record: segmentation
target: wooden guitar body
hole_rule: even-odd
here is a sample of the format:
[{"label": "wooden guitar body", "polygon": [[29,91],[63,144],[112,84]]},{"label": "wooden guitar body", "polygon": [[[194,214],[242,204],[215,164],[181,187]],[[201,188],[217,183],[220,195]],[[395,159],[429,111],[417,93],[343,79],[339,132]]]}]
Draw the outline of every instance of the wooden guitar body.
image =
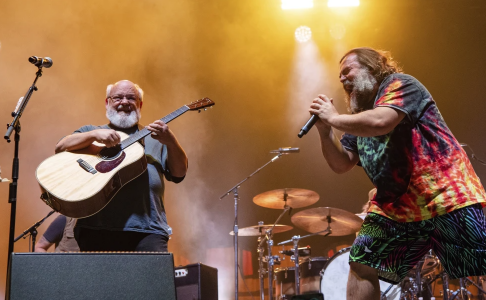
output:
[{"label": "wooden guitar body", "polygon": [[[143,173],[147,167],[147,163],[142,145],[135,143],[120,151],[114,157],[102,158],[104,152],[100,152],[105,148],[103,144],[95,142],[88,147],[77,151],[59,153],[44,160],[36,170],[36,177],[43,193],[41,199],[54,210],[69,217],[78,218],[88,217],[96,213],[106,206],[115,195],[123,186]],[[122,132],[118,132],[123,142],[129,136]]]}]

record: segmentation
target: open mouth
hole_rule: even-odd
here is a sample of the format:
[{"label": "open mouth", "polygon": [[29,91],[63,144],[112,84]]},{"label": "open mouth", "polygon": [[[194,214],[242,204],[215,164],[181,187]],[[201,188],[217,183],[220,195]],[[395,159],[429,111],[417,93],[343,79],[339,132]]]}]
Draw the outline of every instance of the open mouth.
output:
[{"label": "open mouth", "polygon": [[344,90],[348,93],[351,93],[353,91],[353,87],[355,87],[351,84],[343,84],[343,86]]}]

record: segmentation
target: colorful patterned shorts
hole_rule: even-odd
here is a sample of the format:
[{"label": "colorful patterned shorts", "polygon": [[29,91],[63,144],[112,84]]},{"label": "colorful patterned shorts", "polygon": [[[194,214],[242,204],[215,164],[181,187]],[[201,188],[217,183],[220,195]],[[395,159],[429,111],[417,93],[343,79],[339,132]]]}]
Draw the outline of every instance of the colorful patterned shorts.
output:
[{"label": "colorful patterned shorts", "polygon": [[371,213],[366,217],[350,252],[350,262],[357,262],[378,269],[380,279],[392,283],[398,283],[405,278],[408,273],[431,248],[436,254],[445,270],[452,279],[470,276],[486,275],[486,221],[481,204],[475,204],[428,220],[409,223],[397,222],[377,214]]}]

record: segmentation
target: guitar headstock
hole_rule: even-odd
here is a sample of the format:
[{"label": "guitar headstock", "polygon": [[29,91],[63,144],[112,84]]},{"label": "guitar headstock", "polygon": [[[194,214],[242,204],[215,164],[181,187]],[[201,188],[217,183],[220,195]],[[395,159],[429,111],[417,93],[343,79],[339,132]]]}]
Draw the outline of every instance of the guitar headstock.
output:
[{"label": "guitar headstock", "polygon": [[200,99],[191,103],[186,105],[190,110],[198,110],[209,107],[215,105],[215,103],[210,99],[206,97],[207,98]]}]

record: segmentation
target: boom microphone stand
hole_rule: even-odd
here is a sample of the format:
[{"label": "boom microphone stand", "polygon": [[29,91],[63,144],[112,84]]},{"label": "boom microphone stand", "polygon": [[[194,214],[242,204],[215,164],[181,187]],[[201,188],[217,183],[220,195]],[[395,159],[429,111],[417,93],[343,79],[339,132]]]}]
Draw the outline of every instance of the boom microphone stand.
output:
[{"label": "boom microphone stand", "polygon": [[20,98],[16,108],[12,113],[13,121],[7,125],[7,131],[4,136],[8,143],[11,142],[10,137],[13,131],[15,131],[15,146],[12,170],[12,181],[9,186],[9,198],[8,202],[11,204],[10,225],[9,235],[7,273],[6,298],[7,300],[9,296],[9,285],[10,256],[14,249],[14,243],[15,223],[16,215],[17,193],[17,183],[19,176],[19,156],[18,158],[20,134],[19,134],[21,130],[20,121],[22,114],[28,103],[34,91],[37,91],[36,83],[38,78],[42,76],[42,68],[44,67],[48,68],[52,65],[52,61],[49,57],[43,58],[39,58],[34,56],[29,58],[29,61],[38,67],[35,79],[33,83],[29,88],[24,97]]},{"label": "boom microphone stand", "polygon": [[235,283],[235,300],[238,300],[238,205],[239,195],[238,190],[240,187],[240,185],[249,179],[269,164],[275,161],[283,155],[290,153],[298,153],[300,149],[296,148],[279,148],[279,150],[270,151],[273,153],[278,153],[275,157],[252,173],[247,177],[238,183],[222,195],[219,199],[221,200],[232,192],[234,195],[234,210],[235,216],[233,233],[234,231],[234,255],[235,265],[234,269]]},{"label": "boom microphone stand", "polygon": [[14,242],[16,242],[27,235],[28,234],[30,234],[30,236],[31,252],[35,252],[35,246],[37,234],[37,228],[50,216],[56,211],[52,210],[46,216],[35,223],[30,227],[24,231],[21,235],[17,236],[14,240]]}]

